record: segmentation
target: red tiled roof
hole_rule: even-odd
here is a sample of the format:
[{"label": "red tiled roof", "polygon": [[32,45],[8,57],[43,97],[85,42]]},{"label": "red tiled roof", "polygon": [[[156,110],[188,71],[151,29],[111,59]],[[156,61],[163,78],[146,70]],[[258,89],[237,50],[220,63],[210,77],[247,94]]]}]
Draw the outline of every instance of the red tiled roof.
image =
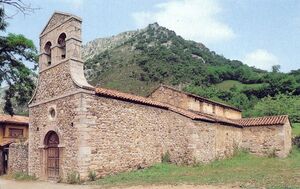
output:
[{"label": "red tiled roof", "polygon": [[95,90],[96,94],[101,95],[107,96],[120,99],[127,100],[140,103],[143,104],[159,107],[168,109],[167,105],[163,104],[164,103],[157,102],[147,98],[130,94],[121,92],[119,91],[108,89],[100,88],[96,88]]},{"label": "red tiled roof", "polygon": [[223,123],[235,126],[245,127],[250,126],[259,126],[278,125],[282,125],[288,120],[288,116],[284,115],[285,116],[273,116],[265,117],[251,118],[247,118],[236,120],[226,118],[218,116],[190,110],[187,110],[180,108],[167,104],[155,101],[148,98],[143,97],[114,90],[101,88],[95,88],[95,92],[97,95],[109,97],[124,100],[152,106],[161,108],[169,110],[195,120],[202,120],[212,122],[216,122]]},{"label": "red tiled roof", "polygon": [[5,141],[1,143],[0,144],[1,147],[8,145],[14,142],[13,140],[8,140],[10,141]]},{"label": "red tiled roof", "polygon": [[269,116],[253,118],[245,118],[238,120],[236,120],[237,123],[244,127],[253,126],[262,126],[277,125],[281,125],[285,124],[288,120],[288,116],[286,115],[281,115],[277,116]]},{"label": "red tiled roof", "polygon": [[214,120],[204,116],[200,115],[197,114],[190,111],[186,110],[173,106],[152,100],[151,99],[122,92],[114,90],[101,88],[96,88],[95,90],[96,94],[104,96],[106,96],[123,100],[126,100],[139,103],[142,104],[153,106],[170,110],[171,111],[175,112],[184,116],[188,117],[192,119],[199,120],[214,121]]},{"label": "red tiled roof", "polygon": [[29,124],[29,117],[24,116],[20,116],[16,115],[12,116],[5,114],[0,114],[0,123],[6,123],[21,124]]},{"label": "red tiled roof", "polygon": [[197,114],[208,118],[214,121],[215,122],[223,123],[232,125],[236,126],[240,126],[241,128],[241,125],[235,121],[234,120],[219,116],[215,115],[208,114],[196,111],[189,110],[196,113],[197,113]]},{"label": "red tiled roof", "polygon": [[174,106],[168,105],[169,106],[169,110],[171,110],[172,111],[180,114],[195,120],[202,120],[212,122],[216,121],[215,120],[209,117],[199,114],[195,113],[191,111],[186,110],[179,108],[178,108]]}]

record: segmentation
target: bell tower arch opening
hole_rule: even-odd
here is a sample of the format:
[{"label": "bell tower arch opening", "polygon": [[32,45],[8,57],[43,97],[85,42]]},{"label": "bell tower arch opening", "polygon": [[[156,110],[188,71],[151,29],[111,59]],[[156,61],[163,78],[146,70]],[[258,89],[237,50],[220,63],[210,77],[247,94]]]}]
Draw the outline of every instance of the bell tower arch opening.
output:
[{"label": "bell tower arch opening", "polygon": [[45,45],[44,48],[44,52],[46,56],[46,62],[49,67],[51,64],[51,50],[52,44],[49,40]]},{"label": "bell tower arch opening", "polygon": [[82,22],[80,18],[76,16],[67,13],[55,12],[48,22],[44,29],[40,35],[40,50],[41,52],[39,56],[39,78],[36,91],[30,103],[39,103],[47,99],[55,98],[61,95],[79,90],[83,88],[89,90],[94,89],[94,87],[88,84],[84,76],[83,65],[84,63],[81,58],[81,48],[82,44],[81,37],[81,26]]},{"label": "bell tower arch opening", "polygon": [[60,57],[61,59],[65,59],[66,57],[66,35],[65,33],[61,33],[58,38],[58,41],[57,41],[59,48],[59,52],[61,56]]}]

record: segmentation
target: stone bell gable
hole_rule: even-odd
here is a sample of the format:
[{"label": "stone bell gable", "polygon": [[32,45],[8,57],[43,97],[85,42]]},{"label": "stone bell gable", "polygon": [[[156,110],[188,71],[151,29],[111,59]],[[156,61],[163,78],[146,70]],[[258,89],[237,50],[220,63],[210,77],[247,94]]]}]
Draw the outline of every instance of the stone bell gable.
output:
[{"label": "stone bell gable", "polygon": [[50,30],[63,23],[63,21],[67,20],[71,18],[73,18],[79,21],[82,21],[81,18],[78,17],[74,15],[68,13],[60,12],[57,11],[52,14],[54,15],[52,15],[47,23],[41,33],[40,36],[42,36],[50,31]]},{"label": "stone bell gable", "polygon": [[81,58],[81,19],[76,16],[67,13],[55,12],[50,19],[40,36],[39,74],[38,86],[32,99],[30,105],[38,103],[72,93],[79,89],[92,89],[93,87],[86,82],[83,71],[83,62]]}]

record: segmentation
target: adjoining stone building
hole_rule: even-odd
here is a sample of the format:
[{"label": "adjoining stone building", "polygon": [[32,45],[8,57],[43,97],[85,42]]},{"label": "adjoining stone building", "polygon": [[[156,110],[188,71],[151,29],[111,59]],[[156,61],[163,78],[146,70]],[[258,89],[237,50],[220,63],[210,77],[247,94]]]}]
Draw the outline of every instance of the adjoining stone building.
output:
[{"label": "adjoining stone building", "polygon": [[287,116],[278,116],[259,118],[241,119],[241,112],[235,108],[193,95],[181,92],[164,86],[155,91],[147,98],[102,88],[96,88],[88,84],[84,76],[83,65],[81,58],[81,19],[70,14],[55,12],[40,35],[40,42],[39,77],[36,91],[29,105],[29,137],[28,170],[29,174],[36,175],[39,179],[48,180],[65,179],[68,174],[74,172],[79,172],[82,178],[86,178],[90,170],[96,171],[97,175],[102,176],[147,167],[159,162],[164,154],[169,153],[171,162],[181,164],[191,164],[201,162],[209,162],[216,159],[230,157],[236,148],[246,148],[256,154],[263,155],[271,152],[280,157],[287,156],[291,148],[291,132],[290,123]]},{"label": "adjoining stone building", "polygon": [[242,114],[240,110],[234,107],[222,103],[216,102],[206,98],[202,97],[189,93],[181,91],[169,86],[162,85],[159,87],[150,94],[149,97],[150,98],[154,100],[173,105],[190,111],[199,112],[206,114],[212,115],[225,118],[237,120],[242,118]]},{"label": "adjoining stone building", "polygon": [[11,153],[11,144],[15,142],[24,141],[28,138],[28,136],[29,118],[25,116],[20,116],[16,115],[12,116],[5,114],[0,114],[0,175],[8,173],[9,167],[9,156]]}]

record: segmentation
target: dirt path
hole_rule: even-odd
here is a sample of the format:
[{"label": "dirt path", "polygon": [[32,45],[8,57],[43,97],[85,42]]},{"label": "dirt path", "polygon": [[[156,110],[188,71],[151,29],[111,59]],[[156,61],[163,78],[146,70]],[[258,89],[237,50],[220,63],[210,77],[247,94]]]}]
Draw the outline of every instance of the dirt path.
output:
[{"label": "dirt path", "polygon": [[[26,182],[10,180],[0,178],[0,189],[99,189],[104,188],[100,186],[84,185],[72,185],[57,183],[46,182],[36,181],[26,181]],[[147,189],[238,189],[241,187],[235,186],[219,186],[203,185],[199,186],[189,185],[164,185],[158,186],[152,185],[150,186],[139,186],[125,187],[121,187],[121,189],[142,189],[140,188]],[[119,189],[118,187],[114,187],[110,189]]]}]

